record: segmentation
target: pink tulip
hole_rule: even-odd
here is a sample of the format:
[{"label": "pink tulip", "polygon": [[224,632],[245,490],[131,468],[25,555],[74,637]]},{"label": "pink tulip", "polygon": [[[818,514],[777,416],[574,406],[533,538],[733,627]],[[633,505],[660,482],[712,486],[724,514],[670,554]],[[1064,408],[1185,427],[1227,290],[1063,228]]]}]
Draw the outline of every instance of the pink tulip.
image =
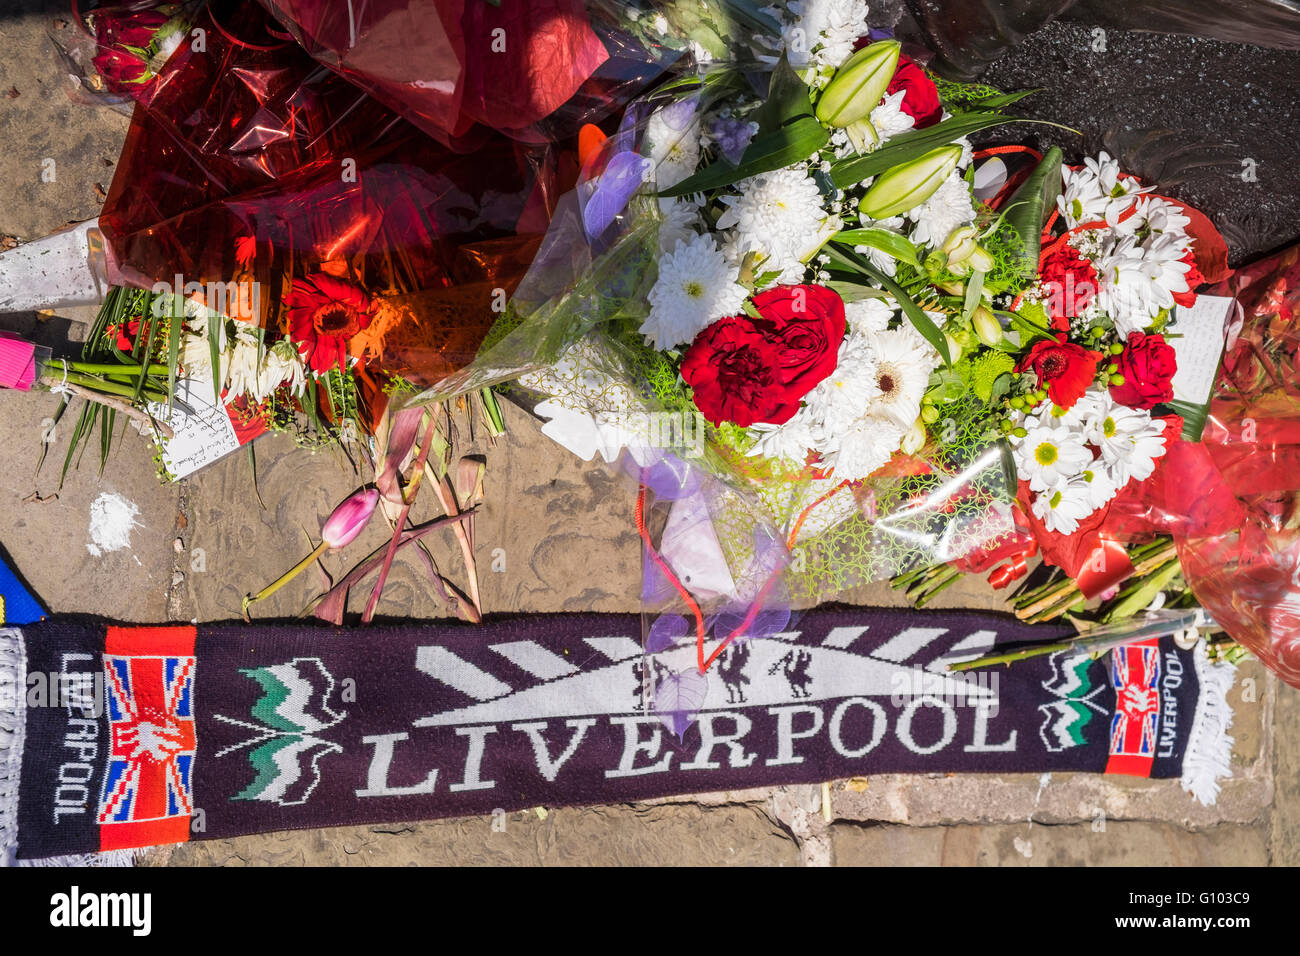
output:
[{"label": "pink tulip", "polygon": [[35,346],[11,333],[0,331],[0,388],[7,388],[25,391],[30,391],[36,375]]},{"label": "pink tulip", "polygon": [[378,503],[380,493],[374,488],[367,488],[355,493],[336,507],[325,523],[322,529],[322,539],[333,550],[341,549],[357,538],[368,523]]},{"label": "pink tulip", "polygon": [[245,595],[241,611],[245,620],[249,620],[248,610],[251,604],[269,597],[322,556],[328,550],[333,551],[343,548],[358,537],[372,516],[379,500],[379,491],[373,487],[356,492],[336,507],[322,527],[322,541],[309,555],[271,584],[256,594]]}]

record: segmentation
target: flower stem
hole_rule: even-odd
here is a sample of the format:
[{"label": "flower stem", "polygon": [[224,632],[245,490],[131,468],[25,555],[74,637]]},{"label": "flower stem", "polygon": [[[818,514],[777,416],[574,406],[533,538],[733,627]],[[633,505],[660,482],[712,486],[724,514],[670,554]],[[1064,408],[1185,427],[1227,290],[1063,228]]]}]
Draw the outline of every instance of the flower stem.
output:
[{"label": "flower stem", "polygon": [[252,623],[248,611],[251,604],[269,597],[318,559],[328,548],[328,542],[323,541],[313,551],[292,568],[275,581],[254,595],[246,595],[243,600],[242,609],[242,615],[245,622]]}]

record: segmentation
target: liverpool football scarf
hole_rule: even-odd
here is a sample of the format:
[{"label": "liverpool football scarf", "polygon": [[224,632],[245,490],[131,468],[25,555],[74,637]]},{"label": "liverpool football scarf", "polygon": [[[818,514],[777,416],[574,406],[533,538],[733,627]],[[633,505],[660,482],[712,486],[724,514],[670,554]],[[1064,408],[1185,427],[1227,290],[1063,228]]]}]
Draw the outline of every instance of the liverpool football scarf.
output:
[{"label": "liverpool football scarf", "polygon": [[307,626],[124,627],[53,620],[0,636],[0,712],[8,731],[0,740],[0,828],[20,857],[39,858],[296,828],[400,821],[546,806],[624,802],[666,795],[827,780],[880,772],[1088,771],[1178,778],[1209,802],[1228,766],[1226,693],[1233,674],[1163,639],[1123,646],[1097,658],[1063,651],[1002,668],[950,674],[946,664],[1062,633],[986,613],[826,608],[805,613],[789,633],[736,644],[716,661],[687,712],[656,714],[647,689],[691,666],[693,645],[644,656],[638,615],[547,615],[501,620],[478,627],[432,624],[338,630]]}]

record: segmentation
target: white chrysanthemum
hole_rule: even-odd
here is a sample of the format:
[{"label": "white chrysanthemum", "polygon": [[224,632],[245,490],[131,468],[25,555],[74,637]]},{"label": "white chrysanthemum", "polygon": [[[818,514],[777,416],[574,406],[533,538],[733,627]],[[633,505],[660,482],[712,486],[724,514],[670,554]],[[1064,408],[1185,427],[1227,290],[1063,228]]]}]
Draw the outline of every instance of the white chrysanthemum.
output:
[{"label": "white chrysanthemum", "polygon": [[881,391],[877,380],[879,371],[878,354],[871,336],[864,334],[853,334],[846,337],[840,349],[836,368],[804,397],[804,406],[798,414],[816,423],[820,430],[831,438],[850,427],[860,417],[871,402],[880,397]]},{"label": "white chrysanthemum", "polygon": [[757,440],[748,455],[779,459],[798,464],[804,463],[810,450],[817,450],[819,445],[823,444],[820,430],[816,428],[812,417],[804,413],[805,409],[801,409],[794,417],[780,425],[761,423],[753,425],[749,431]]},{"label": "white chrysanthemum", "polygon": [[1072,479],[1079,477],[1093,460],[1093,456],[1084,443],[1083,436],[1066,428],[1059,427],[1049,418],[1030,416],[1023,422],[1028,434],[1012,442],[1013,456],[1019,477],[1029,482],[1031,490],[1038,492],[1050,492]]},{"label": "white chrysanthemum", "polygon": [[838,217],[829,215],[821,205],[822,197],[816,183],[802,167],[788,167],[743,180],[734,187],[738,195],[724,196],[722,200],[727,207],[717,222],[717,229],[729,230],[725,247],[728,258],[738,265],[750,251],[758,253],[764,260],[757,268],[758,273],[775,272],[779,283],[795,283],[803,278],[807,262],[841,225]]},{"label": "white chrysanthemum", "polygon": [[1062,167],[1062,191],[1057,201],[1059,210],[1069,229],[1085,222],[1104,221],[1113,226],[1117,225],[1119,216],[1131,206],[1136,196],[1150,191],[1151,187],[1140,188],[1135,178],[1120,179],[1120,164],[1103,151],[1096,159],[1086,157],[1084,168],[1078,170]]},{"label": "white chrysanthemum", "polygon": [[1089,431],[1108,411],[1112,403],[1108,393],[1093,386],[1067,410],[1050,402],[1037,414],[1039,419],[1053,428],[1062,428],[1086,436]]},{"label": "white chrysanthemum", "polygon": [[699,221],[698,206],[693,202],[684,198],[661,199],[658,203],[662,220],[659,233],[659,246],[661,255],[674,249],[679,241],[687,240],[696,234]]},{"label": "white chrysanthemum", "polygon": [[868,298],[845,303],[845,313],[851,337],[856,338],[863,333],[876,334],[885,332],[896,311],[884,300],[877,298]]},{"label": "white chrysanthemum", "polygon": [[851,54],[858,38],[868,33],[867,17],[868,6],[865,0],[791,0],[782,7],[769,7],[764,11],[782,19],[785,24],[781,35],[782,46],[791,65],[798,69],[811,68],[832,71],[843,63]]},{"label": "white chrysanthemum", "polygon": [[834,473],[837,478],[851,481],[867,477],[888,462],[901,445],[904,438],[910,428],[901,428],[893,420],[872,416],[868,416],[860,419],[840,437],[838,449],[834,457]]},{"label": "white chrysanthemum", "polygon": [[901,105],[906,94],[906,90],[900,90],[892,94],[886,95],[881,103],[871,111],[869,119],[879,138],[877,146],[882,145],[892,137],[912,129],[916,120],[910,115],[902,110]]},{"label": "white chrysanthemum", "polygon": [[950,235],[953,230],[974,220],[975,214],[969,186],[959,173],[954,171],[925,202],[905,213],[906,218],[916,224],[911,235],[912,242],[937,247]]},{"label": "white chrysanthemum", "polygon": [[1148,411],[1113,404],[1110,408],[1087,433],[1087,440],[1097,447],[1117,486],[1122,487],[1131,479],[1144,482],[1154,470],[1154,461],[1165,453],[1165,420],[1153,418]]},{"label": "white chrysanthemum", "polygon": [[650,312],[640,329],[656,349],[664,350],[691,342],[699,332],[718,319],[739,312],[748,294],[745,288],[736,283],[735,268],[727,261],[710,235],[699,235],[678,242],[673,251],[659,257],[657,281],[649,294]]},{"label": "white chrysanthemum", "polygon": [[682,101],[657,110],[648,120],[645,133],[645,140],[649,147],[649,158],[654,167],[656,186],[661,190],[671,188],[693,174],[700,159],[701,130],[698,114],[689,101]]},{"label": "white chrysanthemum", "polygon": [[1042,520],[1047,530],[1066,535],[1072,534],[1077,530],[1080,521],[1096,510],[1090,503],[1089,484],[1081,479],[1074,479],[1035,496],[1031,506],[1034,514]]}]

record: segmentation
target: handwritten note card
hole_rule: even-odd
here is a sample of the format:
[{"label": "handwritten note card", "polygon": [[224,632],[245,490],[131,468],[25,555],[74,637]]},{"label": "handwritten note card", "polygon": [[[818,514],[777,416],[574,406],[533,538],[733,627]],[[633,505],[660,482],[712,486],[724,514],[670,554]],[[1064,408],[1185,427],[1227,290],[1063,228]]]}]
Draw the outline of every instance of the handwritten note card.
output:
[{"label": "handwritten note card", "polygon": [[234,428],[224,406],[214,403],[211,383],[182,380],[176,384],[176,399],[187,407],[173,406],[169,417],[166,405],[151,403],[150,410],[159,420],[167,422],[174,430],[174,437],[161,442],[163,462],[170,474],[178,480],[238,449],[240,445]]},{"label": "handwritten note card", "polygon": [[1208,401],[1217,372],[1225,337],[1225,325],[1233,300],[1228,297],[1198,295],[1192,307],[1178,307],[1173,331],[1179,336],[1169,340],[1177,356],[1177,370],[1172,381],[1175,399],[1199,405]]}]

